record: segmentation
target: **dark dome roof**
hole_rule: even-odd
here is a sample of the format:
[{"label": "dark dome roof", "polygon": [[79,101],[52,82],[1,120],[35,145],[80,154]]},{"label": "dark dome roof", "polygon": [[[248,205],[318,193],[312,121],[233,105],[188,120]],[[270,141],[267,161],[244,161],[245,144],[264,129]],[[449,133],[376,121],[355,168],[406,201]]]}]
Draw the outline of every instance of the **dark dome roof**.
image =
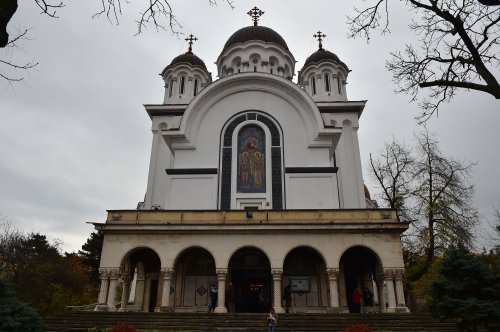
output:
[{"label": "dark dome roof", "polygon": [[262,26],[248,26],[241,29],[237,31],[229,38],[224,46],[223,51],[236,44],[254,40],[258,40],[266,42],[274,43],[279,45],[288,51],[288,47],[284,39],[275,31],[270,28]]},{"label": "dark dome roof", "polygon": [[199,66],[207,70],[207,68],[205,64],[199,57],[192,53],[187,52],[176,57],[175,57],[167,68],[179,63],[188,63],[194,66]]},{"label": "dark dome roof", "polygon": [[319,50],[309,56],[306,60],[304,64],[304,67],[312,63],[318,63],[322,61],[331,60],[332,60],[341,64],[347,68],[347,67],[338,57],[338,56],[331,52],[324,49],[319,49]]}]

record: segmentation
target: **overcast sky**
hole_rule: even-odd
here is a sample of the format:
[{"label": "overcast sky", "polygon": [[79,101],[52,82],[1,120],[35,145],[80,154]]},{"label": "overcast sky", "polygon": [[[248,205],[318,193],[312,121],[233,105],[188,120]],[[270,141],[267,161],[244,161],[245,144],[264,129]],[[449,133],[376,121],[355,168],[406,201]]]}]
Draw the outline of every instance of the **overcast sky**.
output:
[{"label": "overcast sky", "polygon": [[[163,82],[159,74],[173,58],[187,50],[185,35],[179,39],[170,32],[157,32],[151,27],[140,36],[136,36],[138,13],[145,1],[136,0],[131,4],[124,4],[119,26],[113,25],[104,17],[91,19],[102,1],[63,0],[67,6],[59,10],[57,20],[40,14],[33,1],[19,1],[19,8],[9,26],[9,32],[30,27],[29,39],[22,42],[22,48],[12,53],[0,49],[0,58],[12,57],[16,61],[33,59],[40,64],[21,83],[9,84],[0,80],[0,215],[13,221],[21,230],[38,232],[62,241],[62,250],[71,251],[78,250],[94,228],[86,222],[104,222],[107,209],[133,209],[145,196],[152,136],[150,120],[142,105],[162,103],[163,97]],[[417,105],[409,102],[410,96],[394,94],[395,86],[384,66],[390,52],[401,48],[416,38],[406,27],[409,17],[396,3],[391,14],[392,34],[386,37],[374,35],[369,45],[362,39],[347,39],[346,15],[352,12],[352,5],[360,1],[294,1],[234,0],[235,10],[222,2],[217,6],[209,6],[208,0],[171,1],[172,6],[185,34],[193,33],[200,40],[193,46],[194,53],[204,60],[216,81],[215,61],[227,39],[237,30],[252,23],[246,12],[255,5],[266,12],[259,22],[281,34],[297,61],[296,72],[301,68],[306,58],[318,48],[312,36],[319,29],[327,35],[324,47],[338,55],[352,70],[348,78],[347,92],[349,100],[369,100],[360,120],[359,138],[365,181],[373,193],[377,190],[367,174],[369,153],[377,153],[392,136],[411,144],[412,134],[423,129],[416,125]],[[466,162],[477,162],[473,180],[476,185],[475,204],[484,217],[484,224],[493,219],[492,213],[495,206],[500,206],[500,148],[500,103],[487,94],[462,92],[427,123],[430,131],[437,134],[443,150],[450,156]],[[478,247],[487,243],[480,235]],[[495,74],[500,77],[498,67]]]}]

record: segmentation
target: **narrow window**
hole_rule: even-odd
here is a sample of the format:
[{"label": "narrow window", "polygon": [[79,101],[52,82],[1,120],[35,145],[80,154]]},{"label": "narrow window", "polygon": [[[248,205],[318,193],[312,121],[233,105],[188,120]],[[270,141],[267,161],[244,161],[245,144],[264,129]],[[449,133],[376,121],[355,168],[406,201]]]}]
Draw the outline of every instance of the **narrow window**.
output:
[{"label": "narrow window", "polygon": [[185,88],[185,77],[183,76],[182,75],[180,83],[179,92],[180,94],[184,94]]},{"label": "narrow window", "polygon": [[341,78],[337,77],[337,81],[338,93],[341,94],[342,94],[341,88],[341,84],[340,79]]},{"label": "narrow window", "polygon": [[169,97],[173,96],[172,95],[173,85],[173,80],[171,80],[169,86]]},{"label": "narrow window", "polygon": [[254,72],[257,72],[257,68],[258,67],[254,66]]},{"label": "narrow window", "polygon": [[194,88],[193,95],[196,96],[198,91],[197,92],[198,88],[198,79],[195,79],[194,82]]},{"label": "narrow window", "polygon": [[324,75],[325,86],[325,90],[326,92],[330,92],[330,82],[329,75],[330,74],[326,73]]},{"label": "narrow window", "polygon": [[316,90],[315,77],[313,77],[315,76],[311,77],[311,82],[312,94],[314,95],[316,94]]},{"label": "narrow window", "polygon": [[270,71],[271,74],[273,74],[273,68],[271,68]]}]

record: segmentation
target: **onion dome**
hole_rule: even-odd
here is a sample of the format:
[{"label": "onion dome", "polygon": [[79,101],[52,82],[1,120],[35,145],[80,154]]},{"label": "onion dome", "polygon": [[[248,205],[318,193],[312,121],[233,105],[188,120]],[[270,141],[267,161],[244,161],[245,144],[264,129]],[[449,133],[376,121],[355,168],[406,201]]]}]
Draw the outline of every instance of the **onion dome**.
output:
[{"label": "onion dome", "polygon": [[242,43],[250,41],[262,41],[276,44],[282,47],[286,50],[288,50],[288,46],[282,36],[272,29],[264,26],[254,26],[256,25],[242,28],[234,33],[227,41],[223,48],[223,52],[227,49],[236,44]]},{"label": "onion dome", "polygon": [[341,61],[337,55],[331,52],[324,49],[322,44],[323,38],[327,36],[320,31],[319,31],[313,36],[318,39],[319,46],[318,50],[309,56],[306,60],[304,64],[303,68],[307,67],[310,64],[318,64],[324,61],[332,61],[341,65],[348,71],[349,70],[346,64]]},{"label": "onion dome", "polygon": [[198,39],[191,34],[186,40],[189,45],[188,51],[174,58],[168,66],[162,71],[161,75],[165,83],[165,89],[164,104],[187,104],[205,87],[212,82],[211,74],[202,60],[192,52],[192,43]]},{"label": "onion dome", "polygon": [[250,72],[265,73],[283,77],[290,80],[294,74],[294,68],[296,62],[285,41],[281,35],[272,29],[267,27],[258,25],[258,20],[265,12],[254,6],[247,14],[252,17],[254,24],[240,29],[231,35],[225,44],[216,62],[218,72],[218,76],[222,78],[234,74]]},{"label": "onion dome", "polygon": [[347,68],[347,65],[341,61],[338,57],[338,56],[331,52],[324,49],[319,49],[314,53],[309,56],[306,60],[304,64],[304,67],[312,63],[319,63],[323,61],[326,61],[331,60],[340,64],[341,64]]},{"label": "onion dome", "polygon": [[326,35],[319,31],[312,36],[317,38],[319,43],[318,50],[309,56],[304,63],[303,67],[299,72],[299,85],[309,93],[315,102],[322,102],[347,101],[346,90],[346,81],[349,71],[350,71],[346,64],[342,62],[336,54],[324,49],[322,43],[323,39]]},{"label": "onion dome", "polygon": [[185,63],[190,64],[194,66],[199,66],[203,68],[203,69],[207,69],[207,68],[204,62],[199,57],[192,53],[187,52],[187,53],[179,55],[173,59],[169,66],[172,66],[179,63]]}]

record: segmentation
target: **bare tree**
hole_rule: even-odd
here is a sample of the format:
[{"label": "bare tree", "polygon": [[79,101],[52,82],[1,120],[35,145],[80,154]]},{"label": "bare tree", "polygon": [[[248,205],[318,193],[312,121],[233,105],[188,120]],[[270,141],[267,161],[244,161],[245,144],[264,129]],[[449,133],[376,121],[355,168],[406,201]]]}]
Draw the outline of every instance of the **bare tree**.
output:
[{"label": "bare tree", "polygon": [[418,279],[428,271],[435,257],[436,253],[445,249],[452,244],[461,243],[471,247],[474,239],[473,230],[478,222],[478,212],[471,204],[474,191],[473,185],[469,183],[473,164],[467,164],[446,156],[439,150],[439,141],[426,131],[416,136],[417,146],[417,154],[414,175],[415,187],[412,193],[413,203],[413,214],[416,220],[412,224],[416,237],[416,241],[425,243],[425,252],[421,253],[425,255],[425,262],[414,278]]},{"label": "bare tree", "polygon": [[[30,61],[21,63],[15,60],[12,55],[14,49],[18,48],[18,44],[20,40],[26,39],[29,29],[23,30],[14,37],[9,38],[7,26],[17,9],[18,5],[18,0],[0,0],[0,48],[10,49],[10,56],[4,58],[0,58],[0,77],[10,83],[21,81],[23,80],[23,74],[35,67],[38,63],[34,61]],[[138,20],[136,21],[138,26],[137,34],[141,34],[146,27],[153,26],[157,31],[164,30],[170,31],[175,34],[179,34],[182,27],[175,16],[171,4],[173,0],[142,0],[144,4],[144,9],[140,11]],[[122,13],[122,5],[129,2],[125,0],[101,0],[101,4],[100,8],[92,17],[98,17],[104,14],[111,23],[119,25],[119,19]],[[46,15],[52,18],[57,18],[57,10],[65,6],[64,2],[60,0],[33,0],[36,6],[41,9],[41,14]],[[224,0],[233,9],[233,0]],[[218,0],[208,0],[210,5],[216,5]],[[9,71],[13,71],[17,74],[9,74]]]},{"label": "bare tree", "polygon": [[439,143],[434,136],[425,131],[415,136],[416,143],[413,154],[409,152],[410,148],[394,140],[386,145],[379,158],[370,158],[371,171],[383,191],[382,196],[391,208],[396,209],[401,217],[411,221],[410,229],[405,234],[403,240],[405,247],[405,261],[413,266],[413,272],[409,277],[409,281],[415,281],[427,273],[437,254],[452,244],[461,243],[472,246],[474,238],[473,233],[474,228],[478,221],[478,214],[476,209],[471,205],[474,188],[469,182],[473,165],[464,163],[444,155],[439,148]]},{"label": "bare tree", "polygon": [[[459,90],[477,90],[491,95],[500,100],[500,85],[492,70],[499,67],[500,19],[500,1],[496,0],[465,0],[461,1],[449,0],[406,0],[397,2],[415,15],[415,19],[408,26],[419,37],[419,45],[407,44],[404,50],[391,53],[392,59],[386,65],[393,75],[393,80],[398,86],[396,91],[412,95],[412,101],[419,99],[421,114],[417,117],[421,123],[427,121],[433,114],[438,112],[441,103],[450,101]],[[389,32],[389,2],[385,0],[368,0],[369,4],[365,9],[355,8],[355,15],[348,17],[349,37],[361,36],[369,40],[372,30],[379,29],[384,34]],[[421,89],[426,89],[428,95],[420,99],[418,95]]]},{"label": "bare tree", "polygon": [[406,214],[405,203],[411,192],[410,186],[413,179],[412,174],[414,160],[409,147],[396,141],[393,136],[392,141],[385,144],[383,150],[377,158],[373,158],[372,154],[370,154],[370,175],[378,184],[382,190],[382,200],[386,202],[388,207],[397,211],[398,219],[405,218]]}]

